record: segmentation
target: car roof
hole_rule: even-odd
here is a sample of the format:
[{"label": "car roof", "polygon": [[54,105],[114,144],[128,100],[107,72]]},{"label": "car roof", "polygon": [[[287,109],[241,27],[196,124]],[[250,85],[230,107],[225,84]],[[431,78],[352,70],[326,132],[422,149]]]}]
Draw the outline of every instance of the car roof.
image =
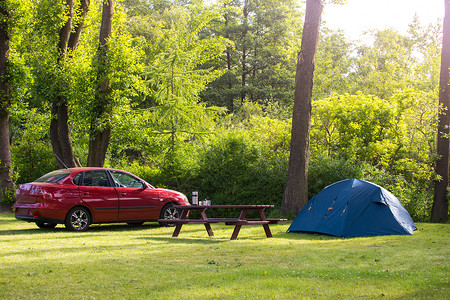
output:
[{"label": "car roof", "polygon": [[61,171],[66,170],[73,172],[79,172],[93,170],[108,170],[119,171],[129,173],[129,172],[122,170],[112,168],[94,167],[73,167],[75,168],[60,169]]},{"label": "car roof", "polygon": [[73,167],[75,168],[70,168],[55,170],[58,171],[68,171],[72,173],[71,177],[74,176],[75,176],[80,173],[85,171],[102,170],[116,171],[129,174],[143,181],[147,184],[151,186],[153,186],[147,182],[143,179],[132,173],[127,171],[113,168],[93,167]]}]

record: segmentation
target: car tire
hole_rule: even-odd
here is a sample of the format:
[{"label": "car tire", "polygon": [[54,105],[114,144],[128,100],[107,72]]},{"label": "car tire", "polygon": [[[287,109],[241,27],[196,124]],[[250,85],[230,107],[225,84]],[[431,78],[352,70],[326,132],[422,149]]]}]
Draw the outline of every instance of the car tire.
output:
[{"label": "car tire", "polygon": [[91,222],[91,218],[90,213],[86,208],[82,207],[73,207],[69,212],[66,217],[65,222],[65,226],[68,230],[72,231],[83,232],[87,230]]},{"label": "car tire", "polygon": [[40,221],[37,221],[35,222],[38,227],[42,229],[50,229],[55,228],[57,224],[55,223],[48,223]]},{"label": "car tire", "polygon": [[[167,203],[162,209],[160,213],[160,219],[179,219],[181,214],[181,212],[179,208],[175,208],[173,203]],[[162,226],[171,227],[169,226],[173,226],[176,224],[164,222],[160,222],[158,223]]]}]

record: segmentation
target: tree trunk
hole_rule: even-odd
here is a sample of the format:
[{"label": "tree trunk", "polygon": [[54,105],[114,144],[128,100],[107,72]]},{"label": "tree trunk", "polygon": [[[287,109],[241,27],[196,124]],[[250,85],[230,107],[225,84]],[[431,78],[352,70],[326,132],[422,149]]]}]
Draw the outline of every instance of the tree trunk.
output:
[{"label": "tree trunk", "polygon": [[84,21],[89,10],[90,4],[90,0],[80,0],[79,9],[81,12],[80,18],[79,16],[80,22],[76,24],[75,23],[74,29],[71,33],[67,45],[68,49],[72,51],[76,49],[78,45],[81,34],[82,28],[83,30]]},{"label": "tree trunk", "polygon": [[[0,82],[0,203],[4,201],[9,201],[8,197],[12,197],[14,193],[14,187],[10,149],[9,132],[9,113],[8,111],[10,107],[9,90],[9,85],[7,81],[7,63],[9,56],[9,45],[8,24],[9,16],[5,0],[1,0],[0,3]],[[12,203],[6,203],[0,205],[1,210],[9,210]]]},{"label": "tree trunk", "polygon": [[241,95],[241,105],[242,105],[245,99],[246,95],[246,84],[247,86],[246,77],[248,72],[247,69],[247,58],[248,52],[247,54],[248,25],[248,0],[244,0],[243,15],[243,20],[242,41],[242,56],[241,54],[242,65],[241,84],[242,88]]},{"label": "tree trunk", "polygon": [[450,62],[450,0],[445,0],[445,14],[443,24],[443,37],[441,59],[440,81],[439,92],[439,105],[444,108],[443,112],[439,114],[437,145],[437,152],[440,157],[436,162],[435,171],[440,176],[440,180],[435,181],[434,198],[431,216],[431,222],[439,222],[444,223],[448,221],[448,209],[447,190],[449,182],[449,149],[450,103],[450,78],[449,74]]},{"label": "tree trunk", "polygon": [[298,58],[295,82],[294,104],[291,135],[290,155],[288,168],[287,181],[281,208],[282,212],[297,214],[300,210],[308,201],[308,188],[307,179],[309,159],[310,126],[311,116],[311,107],[315,62],[315,58],[318,42],[321,17],[323,5],[321,0],[306,0],[306,13],[301,45],[301,49]]},{"label": "tree trunk", "polygon": [[60,168],[75,167],[80,165],[73,153],[72,145],[70,137],[70,133],[68,123],[68,115],[67,100],[62,97],[63,96],[58,95],[55,101],[53,102],[51,111],[52,117],[50,124],[50,138],[52,146],[53,152]]},{"label": "tree trunk", "polygon": [[[52,103],[50,129],[50,139],[56,160],[60,168],[73,167],[76,165],[73,154],[68,125],[67,101],[58,91],[57,96]],[[70,35],[72,26],[73,14],[73,0],[66,0],[67,10],[67,20],[63,27],[59,31],[58,52],[59,54],[57,62],[58,66],[61,67],[65,59],[67,51],[67,45]]]},{"label": "tree trunk", "polygon": [[[68,101],[61,93],[57,93],[57,96],[52,105],[51,113],[52,117],[50,125],[50,139],[55,157],[60,168],[73,167],[80,166],[80,163],[74,155],[70,136],[70,132],[68,122]],[[78,23],[73,26],[73,0],[66,0],[66,4],[68,9],[67,14],[67,21],[60,31],[59,36],[58,49],[59,53],[58,62],[58,66],[62,68],[67,55],[68,50],[72,51],[75,50],[78,45],[84,20],[89,9],[90,0],[80,0],[80,8],[81,14]]]},{"label": "tree trunk", "polygon": [[[13,199],[7,199],[14,196],[14,192],[13,171],[12,166],[10,150],[9,137],[9,116],[7,112],[0,112],[0,201],[1,205],[0,206],[2,211],[6,211],[11,209],[12,203],[9,202]],[[3,203],[3,201],[7,202],[9,203]]]},{"label": "tree trunk", "polygon": [[111,112],[110,85],[108,74],[108,45],[107,43],[112,31],[112,24],[114,1],[112,0],[103,0],[102,19],[100,31],[100,41],[98,55],[98,62],[97,79],[99,84],[96,99],[97,106],[96,104],[95,114],[91,122],[88,161],[88,166],[94,166],[103,167],[109,142],[111,130],[111,125],[108,120],[108,116]]},{"label": "tree trunk", "polygon": [[[232,67],[231,53],[232,49],[231,47],[227,47],[226,53],[227,73],[227,77],[228,87],[229,91],[231,91],[233,86],[232,85],[231,75]],[[227,108],[229,112],[229,113],[233,113],[234,109],[234,96],[230,94],[229,94],[227,102]],[[224,16],[225,22],[225,38],[228,39],[230,38],[228,31],[229,20],[228,19],[228,14],[227,12]],[[224,6],[225,8],[225,3]]]}]

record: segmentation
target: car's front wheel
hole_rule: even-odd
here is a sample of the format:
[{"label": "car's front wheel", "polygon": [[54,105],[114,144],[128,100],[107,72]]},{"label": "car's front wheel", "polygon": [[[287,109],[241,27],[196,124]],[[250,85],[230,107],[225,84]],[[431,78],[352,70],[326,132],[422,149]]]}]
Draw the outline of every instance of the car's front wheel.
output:
[{"label": "car's front wheel", "polygon": [[39,228],[44,229],[50,229],[55,228],[57,224],[55,223],[48,223],[40,221],[36,221],[36,224]]},{"label": "car's front wheel", "polygon": [[73,207],[69,212],[66,217],[65,224],[65,226],[68,230],[82,232],[87,230],[91,222],[91,219],[89,211],[86,208],[82,207]]},{"label": "car's front wheel", "polygon": [[[175,207],[174,206],[172,203],[168,203],[170,204],[166,204],[161,211],[160,215],[160,219],[164,219],[168,220],[179,219],[181,214],[180,209]],[[164,222],[160,222],[160,225],[163,226],[174,226],[174,224]]]}]

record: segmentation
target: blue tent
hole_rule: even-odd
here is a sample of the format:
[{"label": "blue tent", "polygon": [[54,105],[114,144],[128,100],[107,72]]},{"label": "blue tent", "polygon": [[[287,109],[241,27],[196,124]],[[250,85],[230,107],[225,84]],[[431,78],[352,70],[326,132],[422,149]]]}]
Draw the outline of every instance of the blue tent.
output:
[{"label": "blue tent", "polygon": [[312,198],[307,204],[299,213],[289,228],[288,232],[310,232],[327,234],[342,237],[376,236],[379,235],[412,235],[414,230],[417,228],[409,214],[396,197],[385,189],[375,184],[363,180],[353,179],[347,179],[328,186]]}]

